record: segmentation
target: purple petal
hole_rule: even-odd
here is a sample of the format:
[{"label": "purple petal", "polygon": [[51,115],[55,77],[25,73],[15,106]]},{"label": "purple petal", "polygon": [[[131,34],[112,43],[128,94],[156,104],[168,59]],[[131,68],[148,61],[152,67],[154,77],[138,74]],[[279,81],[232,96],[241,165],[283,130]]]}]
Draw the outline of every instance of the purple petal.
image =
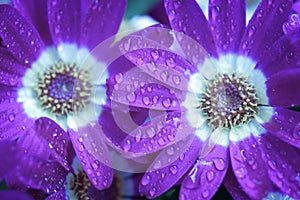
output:
[{"label": "purple petal", "polygon": [[18,156],[18,150],[14,141],[0,141],[0,156],[1,160],[0,171],[0,182],[5,175],[7,173],[14,168],[17,163],[19,157]]},{"label": "purple petal", "polygon": [[281,71],[291,69],[295,69],[300,67],[299,57],[300,51],[300,32],[296,31],[283,36],[272,46],[272,48],[267,51],[263,59],[261,59],[258,63],[256,67],[260,70],[262,70],[266,77],[269,77]]},{"label": "purple petal", "polygon": [[261,144],[260,146],[263,151],[263,155],[262,157],[266,164],[267,168],[270,178],[275,185],[283,192],[296,199],[300,199],[300,183],[299,179],[300,165],[299,167],[300,159],[300,153],[299,149],[297,149],[273,136],[269,134],[264,134],[261,139]]},{"label": "purple petal", "polygon": [[21,104],[16,102],[17,100],[17,93],[15,89],[7,86],[0,85],[0,95],[1,99],[0,104],[0,126],[1,130],[0,135],[0,140],[9,139],[14,139],[28,131],[26,130],[31,127],[33,123],[34,123],[32,119],[28,118],[26,114],[24,112]]},{"label": "purple petal", "polygon": [[138,127],[127,136],[124,140],[121,145],[126,153],[127,152],[134,157],[137,156],[137,157],[146,154],[156,152],[170,145],[175,142],[176,142],[194,132],[194,130],[187,125],[188,123],[181,120],[181,115],[177,112],[171,112],[165,113],[163,112],[151,118],[149,122],[142,126]]},{"label": "purple petal", "polygon": [[[185,1],[179,0],[165,0],[165,5],[166,11],[168,15],[171,26],[173,30],[180,32],[189,36],[196,41],[202,45],[207,52],[212,56],[217,57],[217,54],[212,35],[209,25],[202,11],[198,5],[195,0],[183,0]],[[183,50],[187,53],[189,52],[190,43],[184,44],[186,41],[181,42],[180,35],[182,34],[178,34],[178,39],[182,46]],[[195,54],[196,51],[189,53]]]},{"label": "purple petal", "polygon": [[25,153],[20,161],[16,167],[7,177],[7,182],[10,187],[16,187],[21,186],[22,189],[32,188],[42,190],[48,194],[64,189],[65,180],[68,172],[57,162],[51,162],[43,160]]},{"label": "purple petal", "polygon": [[282,140],[296,147],[300,148],[300,113],[290,110],[278,108],[275,108],[273,117],[272,118],[269,122],[262,124],[262,125],[267,131],[276,136]]},{"label": "purple petal", "polygon": [[15,8],[28,20],[34,25],[46,45],[51,45],[53,44],[50,32],[48,23],[47,8],[47,0],[41,0],[37,1],[31,0],[12,0],[12,3]]},{"label": "purple petal", "polygon": [[127,0],[112,1],[108,0],[104,0],[100,1],[94,0],[90,5],[89,9],[84,22],[81,27],[81,44],[88,47],[91,50],[96,46],[106,39],[116,34],[124,14],[126,5],[127,4]]},{"label": "purple petal", "polygon": [[262,1],[257,8],[250,21],[246,29],[244,36],[243,36],[240,48],[240,52],[246,56],[250,57],[256,61],[258,61],[263,57],[265,52],[267,52],[276,40],[280,38],[283,34],[282,25],[287,19],[291,11],[292,2],[291,0],[285,1],[287,0],[275,0],[271,1]]},{"label": "purple petal", "polygon": [[230,193],[233,198],[233,199],[246,200],[250,200],[250,199],[247,195],[243,190],[239,183],[238,183],[234,174],[232,170],[232,166],[230,164],[229,166],[226,175],[224,179],[223,183],[226,188],[226,190]]},{"label": "purple petal", "polygon": [[214,0],[209,2],[209,23],[211,27],[212,33],[214,37],[215,43],[219,52],[226,53],[230,52],[237,53],[240,43],[242,37],[245,29],[245,13],[246,7],[245,0],[224,1],[220,0]]},{"label": "purple petal", "polygon": [[[163,150],[156,158],[153,163],[149,168],[150,171],[145,173],[140,183],[139,188],[140,192],[150,198],[154,198],[164,193],[176,183],[190,168],[194,163],[199,153],[200,148],[201,144],[198,138],[192,136],[183,141],[175,144]],[[176,157],[176,160],[173,159]],[[170,162],[167,161],[170,159]]]},{"label": "purple petal", "polygon": [[59,44],[63,42],[68,43],[76,43],[79,37],[80,24],[81,20],[80,11],[80,1],[63,1],[52,0],[48,1],[48,19],[50,30],[54,44],[58,46]]},{"label": "purple petal", "polygon": [[35,129],[40,138],[45,141],[45,143],[49,145],[49,149],[54,155],[58,162],[68,170],[70,169],[70,165],[68,162],[67,151],[68,153],[68,147],[70,143],[70,141],[68,133],[63,130],[60,126],[53,121],[47,118],[39,118],[35,123]]},{"label": "purple petal", "polygon": [[33,62],[37,60],[37,59],[44,47],[44,44],[40,37],[35,28],[20,15],[18,11],[9,5],[0,5],[0,36],[3,40],[2,42],[13,55],[17,59],[23,64],[26,66],[30,66]]},{"label": "purple petal", "polygon": [[55,193],[50,195],[50,196],[45,199],[46,200],[60,200],[67,199],[66,195],[66,191],[62,190],[64,191],[55,192]]},{"label": "purple petal", "polygon": [[276,107],[293,107],[299,105],[300,105],[300,90],[294,88],[299,88],[300,86],[299,78],[300,74],[300,70],[298,69],[290,69],[292,70],[287,70],[276,74],[270,78],[266,81],[267,91],[267,95],[269,98],[269,105]]},{"label": "purple petal", "polygon": [[251,136],[247,138],[242,141],[234,143],[232,141],[230,144],[230,151],[232,167],[234,173],[238,181],[242,187],[245,192],[252,198],[257,199],[261,199],[267,195],[272,186],[272,184],[269,178],[266,167],[263,161],[262,154],[259,148],[259,144],[256,140],[252,134]]},{"label": "purple petal", "polygon": [[211,199],[221,184],[228,168],[229,160],[228,148],[217,145],[215,145],[212,151],[205,157],[197,161],[193,168],[189,173],[187,177],[183,180],[181,189],[180,190],[180,199],[194,199],[200,197],[203,199]]},{"label": "purple petal", "polygon": [[113,169],[108,166],[111,166],[111,162],[109,159],[109,155],[108,150],[106,145],[101,137],[104,135],[95,135],[100,131],[100,127],[92,127],[91,125],[87,125],[87,127],[80,128],[78,131],[70,130],[69,132],[72,143],[77,156],[81,163],[83,168],[92,184],[98,189],[101,190],[108,188],[111,184],[113,180]]},{"label": "purple petal", "polygon": [[0,191],[0,199],[11,200],[34,200],[32,199],[34,198],[29,195],[25,193],[17,191],[8,190],[6,191]]},{"label": "purple petal", "polygon": [[[167,50],[155,49],[150,49],[141,49],[130,52],[125,55],[126,57],[138,67],[157,80],[162,83],[166,84],[170,87],[175,88],[182,90],[186,90],[190,74],[196,72],[196,68],[191,65],[190,63],[180,56],[179,56],[174,53]],[[136,71],[139,72],[138,68]]]}]

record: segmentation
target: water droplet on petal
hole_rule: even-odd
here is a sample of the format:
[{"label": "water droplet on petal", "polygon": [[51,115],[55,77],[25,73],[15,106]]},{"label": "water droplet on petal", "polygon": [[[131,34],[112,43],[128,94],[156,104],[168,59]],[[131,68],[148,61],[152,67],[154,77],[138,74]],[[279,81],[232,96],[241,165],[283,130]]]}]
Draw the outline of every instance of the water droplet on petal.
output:
[{"label": "water droplet on petal", "polygon": [[273,160],[269,160],[268,163],[268,165],[271,169],[276,170],[276,162]]},{"label": "water droplet on petal", "polygon": [[15,114],[13,113],[9,114],[8,117],[9,121],[12,121],[10,122],[14,121],[15,117]]},{"label": "water droplet on petal", "polygon": [[206,176],[208,181],[212,181],[214,179],[215,175],[213,171],[208,171],[210,172],[207,172]]},{"label": "water droplet on petal", "polygon": [[205,190],[202,194],[203,197],[206,198],[209,196],[209,191],[207,190]]},{"label": "water droplet on petal", "polygon": [[154,169],[158,169],[161,168],[162,164],[163,163],[159,160],[155,161],[155,162],[153,166]]},{"label": "water droplet on petal", "polygon": [[150,103],[150,98],[146,96],[145,97],[144,96],[142,100],[145,105],[149,105]]},{"label": "water droplet on petal", "polygon": [[157,50],[153,51],[150,53],[153,59],[156,60],[159,58],[159,54]]},{"label": "water droplet on petal", "polygon": [[171,105],[171,99],[169,98],[165,98],[167,99],[164,99],[162,103],[165,108],[169,108]]},{"label": "water droplet on petal", "polygon": [[173,155],[174,153],[174,149],[171,145],[171,147],[169,147],[166,151],[168,155]]},{"label": "water droplet on petal", "polygon": [[293,137],[298,140],[300,139],[300,123],[296,125],[293,131]]},{"label": "water droplet on petal", "polygon": [[127,95],[127,100],[132,103],[135,102],[136,98],[136,96],[134,92],[132,92]]},{"label": "water droplet on petal", "polygon": [[148,175],[144,175],[141,181],[141,184],[144,186],[148,185],[150,182],[150,176]]},{"label": "water droplet on petal", "polygon": [[170,167],[170,171],[174,176],[178,171],[178,167],[175,165],[174,165]]},{"label": "water droplet on petal", "polygon": [[224,159],[220,158],[215,158],[217,159],[213,159],[213,162],[217,170],[221,171],[225,169],[226,165],[225,167],[225,163]]},{"label": "water droplet on petal", "polygon": [[131,149],[131,145],[132,145],[130,140],[128,138],[123,145],[124,152],[125,151],[129,151]]},{"label": "water droplet on petal", "polygon": [[238,178],[244,178],[247,173],[247,170],[245,168],[242,167],[238,168],[236,171],[235,169],[235,174],[237,177]]},{"label": "water droplet on petal", "polygon": [[154,186],[149,192],[150,196],[154,196],[156,193],[156,188]]}]

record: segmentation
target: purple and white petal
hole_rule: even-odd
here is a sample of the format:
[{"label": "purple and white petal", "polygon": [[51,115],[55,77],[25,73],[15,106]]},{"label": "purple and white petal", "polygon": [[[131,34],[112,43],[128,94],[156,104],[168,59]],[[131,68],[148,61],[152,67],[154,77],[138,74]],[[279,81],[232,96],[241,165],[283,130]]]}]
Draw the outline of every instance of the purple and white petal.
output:
[{"label": "purple and white petal", "polygon": [[37,119],[35,123],[35,130],[38,135],[40,138],[42,140],[48,145],[49,149],[54,155],[54,156],[57,160],[66,170],[70,170],[70,164],[68,161],[68,146],[70,145],[70,141],[68,133],[63,130],[60,126],[50,119],[42,117],[42,118]]},{"label": "purple and white petal", "polygon": [[282,192],[287,194],[291,197],[298,199],[300,198],[300,182],[299,178],[300,170],[300,153],[299,149],[297,149],[275,137],[268,133],[261,136],[261,143],[260,147],[263,153],[262,157],[267,167],[268,172],[269,176],[272,181]]},{"label": "purple and white petal", "polygon": [[291,12],[292,0],[279,0],[269,1],[265,0],[260,3],[252,17],[247,27],[241,42],[240,49],[240,53],[251,58],[258,62],[271,47],[275,41],[279,39],[283,34],[282,25],[286,20]]},{"label": "purple and white petal", "polygon": [[[165,0],[165,7],[169,18],[170,24],[173,30],[177,32],[176,36],[182,48],[186,54],[188,58],[192,58],[192,56],[198,51],[194,51],[197,49],[191,48],[192,45],[195,45],[195,43],[199,43],[209,55],[217,57],[217,53],[212,34],[208,23],[202,11],[196,1],[192,0],[186,0],[182,1],[174,0]],[[190,40],[186,37],[191,37],[192,40]],[[194,63],[199,63],[199,59]],[[188,36],[183,36],[185,34]]]},{"label": "purple and white petal", "polygon": [[219,53],[236,53],[238,50],[242,36],[243,36],[245,28],[246,20],[245,12],[246,8],[246,4],[245,0],[224,1],[220,0],[210,0],[209,7],[209,22],[212,33],[214,37],[215,43]]},{"label": "purple and white petal", "polygon": [[69,131],[70,138],[77,156],[83,168],[92,184],[98,189],[101,190],[108,188],[111,184],[113,180],[113,169],[108,166],[112,166],[109,156],[108,150],[106,145],[103,140],[103,135],[97,135],[97,132],[101,130],[100,127],[93,128],[91,125],[88,125],[79,129],[78,132],[71,129]]},{"label": "purple and white petal", "polygon": [[186,177],[183,180],[180,192],[179,199],[196,199],[200,197],[202,199],[211,199],[220,186],[226,173],[229,163],[229,159],[228,148],[219,145],[215,145],[211,152],[205,157],[201,159],[197,160],[197,162]]},{"label": "purple and white petal", "polygon": [[82,46],[86,46],[91,50],[103,41],[108,38],[114,36],[117,32],[125,11],[127,0],[112,1],[108,0],[104,0],[100,1],[96,0],[93,0],[90,5],[88,12],[84,21],[81,26],[80,31],[81,29],[80,36],[80,42]]},{"label": "purple and white petal", "polygon": [[292,69],[284,71],[283,71],[276,74],[269,78],[266,82],[267,91],[267,95],[269,99],[269,105],[276,107],[286,107],[284,108],[292,107],[300,105],[300,90],[294,88],[300,88],[299,75],[300,77],[300,69]]},{"label": "purple and white petal", "polygon": [[9,5],[0,5],[0,35],[3,44],[21,64],[29,67],[34,61],[36,61],[39,56],[44,48],[44,44],[35,28],[21,16],[17,10]]},{"label": "purple and white petal", "polygon": [[267,131],[276,136],[280,139],[298,148],[300,148],[300,113],[298,112],[286,109],[279,108],[275,108],[274,110],[274,114],[270,120],[269,122],[263,123],[261,124]]},{"label": "purple and white petal", "polygon": [[262,199],[268,193],[272,186],[272,184],[269,178],[267,170],[264,162],[262,157],[263,157],[261,150],[259,148],[259,143],[256,138],[252,135],[248,136],[250,137],[238,142],[231,142],[229,146],[230,148],[230,154],[232,166],[232,169],[238,182],[239,182],[241,186],[248,196],[254,199]]},{"label": "purple and white petal", "polygon": [[141,180],[139,187],[139,191],[143,194],[150,198],[154,198],[162,194],[172,187],[172,186],[178,182],[182,175],[183,175],[191,168],[195,161],[199,153],[201,143],[199,139],[195,137],[191,136],[185,140],[179,142],[161,151],[152,164]]},{"label": "purple and white petal", "polygon": [[48,0],[48,22],[53,42],[57,46],[61,43],[77,43],[80,33],[81,18],[80,5],[81,7],[80,1],[66,1]]},{"label": "purple and white petal", "polygon": [[41,0],[37,1],[31,0],[12,0],[12,5],[28,20],[33,24],[39,33],[39,34],[46,45],[51,45],[53,44],[50,32],[48,23],[47,8],[47,0]]},{"label": "purple and white petal", "polygon": [[256,68],[262,71],[264,75],[268,78],[275,74],[280,72],[284,70],[295,69],[299,68],[300,66],[299,60],[300,48],[300,32],[298,31],[294,31],[283,36],[277,41],[274,43],[272,47],[268,50],[264,56],[264,58],[259,61],[256,66]]}]

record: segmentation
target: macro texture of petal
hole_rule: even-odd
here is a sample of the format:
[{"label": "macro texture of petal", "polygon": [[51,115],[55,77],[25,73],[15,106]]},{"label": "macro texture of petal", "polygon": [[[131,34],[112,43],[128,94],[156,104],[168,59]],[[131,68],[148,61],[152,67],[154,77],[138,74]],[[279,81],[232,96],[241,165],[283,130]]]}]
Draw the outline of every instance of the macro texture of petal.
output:
[{"label": "macro texture of petal", "polygon": [[260,145],[263,153],[262,157],[266,164],[269,176],[273,183],[283,192],[296,199],[300,199],[300,183],[299,179],[300,165],[299,166],[300,160],[300,151],[292,146],[267,133],[262,136],[262,145]]},{"label": "macro texture of petal", "polygon": [[120,24],[124,14],[127,0],[112,1],[108,0],[103,0],[101,1],[95,0],[91,2],[88,12],[84,21],[81,26],[81,30],[80,41],[83,46],[87,46],[91,50],[96,46],[102,42],[103,40],[107,39],[117,33]]},{"label": "macro texture of petal", "polygon": [[47,196],[46,200],[58,200],[67,199],[66,195],[66,191],[62,190],[63,191],[59,191],[52,194],[48,197]]},{"label": "macro texture of petal", "polygon": [[18,191],[7,190],[5,191],[0,191],[0,199],[11,200],[33,200],[35,199],[28,194]]},{"label": "macro texture of petal", "polygon": [[299,57],[300,55],[300,31],[295,31],[281,37],[278,41],[276,41],[273,45],[266,53],[263,59],[260,60],[257,64],[256,68],[257,68],[262,71],[267,78],[270,77],[275,74],[285,70],[291,69],[295,69],[300,67]]},{"label": "macro texture of petal", "polygon": [[300,74],[300,69],[290,69],[292,70],[288,70],[280,72],[276,74],[269,78],[266,82],[267,89],[267,93],[269,100],[269,105],[276,107],[286,107],[284,108],[292,107],[300,105],[300,90],[295,88],[299,88],[300,86],[299,78]]},{"label": "macro texture of petal", "polygon": [[70,169],[70,166],[68,162],[68,158],[67,154],[69,143],[70,145],[70,140],[67,132],[64,131],[60,126],[50,119],[43,117],[35,121],[35,128],[36,132],[41,139],[48,143],[49,149],[52,152],[59,163],[68,170]]},{"label": "macro texture of petal", "polygon": [[17,10],[9,5],[0,5],[0,36],[2,40],[2,43],[12,54],[20,63],[26,66],[30,66],[34,61],[36,61],[44,47],[44,44],[35,28],[23,17],[20,14]]},{"label": "macro texture of petal", "polygon": [[[69,132],[73,147],[80,162],[90,181],[97,189],[102,190],[108,188],[111,184],[113,180],[113,169],[106,165],[110,164],[105,162],[109,162],[106,157],[108,153],[107,148],[103,142],[100,146],[95,143],[95,149],[96,147],[99,154],[104,156],[101,161],[91,154],[96,152],[91,152],[91,147],[87,146],[92,144],[91,142],[85,143],[85,139],[97,141],[102,140],[95,137],[94,139],[92,135],[95,130],[91,131],[86,131],[91,127],[86,127],[78,132],[71,130]],[[79,132],[84,135],[89,133],[90,137],[86,138],[79,136]]]},{"label": "macro texture of petal", "polygon": [[187,176],[183,179],[182,186],[180,190],[180,198],[185,199],[201,199],[211,199],[220,186],[223,180],[227,170],[229,163],[229,155],[228,148],[223,146],[215,145],[211,152],[206,156],[204,158],[200,158],[196,163]]},{"label": "macro texture of petal", "polygon": [[81,15],[80,8],[80,1],[66,1],[48,0],[48,21],[52,38],[53,41],[56,46],[63,42],[66,43],[76,43],[79,37],[80,33],[81,18],[80,13]]},{"label": "macro texture of petal", "polygon": [[237,52],[240,44],[241,39],[244,33],[246,21],[245,12],[246,3],[245,0],[224,1],[220,0],[210,0],[209,5],[209,22],[218,52],[223,53],[228,53]]},{"label": "macro texture of petal", "polygon": [[235,175],[232,170],[232,166],[230,164],[227,171],[225,178],[224,176],[223,185],[224,185],[226,189],[230,194],[233,198],[233,199],[246,200],[250,200],[250,199],[247,195],[243,190],[241,186],[238,182],[235,176]]},{"label": "macro texture of petal", "polygon": [[300,148],[300,113],[298,112],[286,109],[279,108],[275,108],[274,113],[271,120],[268,122],[262,124],[262,125],[267,131],[276,136],[282,140],[298,148]]},{"label": "macro texture of petal", "polygon": [[47,0],[41,0],[37,1],[33,0],[12,0],[12,5],[28,20],[33,24],[39,33],[39,34],[46,45],[51,45],[53,44],[50,32],[48,23],[47,10]]},{"label": "macro texture of petal", "polygon": [[18,149],[17,149],[14,141],[10,141],[6,140],[8,141],[0,141],[0,159],[1,157],[0,163],[1,161],[0,170],[0,181],[2,181],[2,179],[5,175],[8,172],[14,168],[18,160]]},{"label": "macro texture of petal", "polygon": [[[173,30],[185,34],[190,37],[204,47],[205,50],[212,56],[217,57],[216,49],[211,31],[208,22],[198,4],[193,0],[165,0],[165,7],[169,18],[170,24]],[[179,33],[177,36],[180,43],[185,53],[190,53],[194,54],[195,51],[188,50],[194,44],[186,43],[188,41],[186,40],[181,41]],[[190,57],[189,55],[186,56]]]},{"label": "macro texture of petal", "polygon": [[[194,163],[199,153],[201,143],[198,138],[192,136],[169,147],[160,152],[160,153],[153,162],[153,164],[149,167],[149,171],[145,173],[140,183],[139,188],[140,192],[150,198],[154,198],[162,194],[172,187],[180,179],[182,175],[186,173]],[[168,163],[168,159],[173,160]],[[186,146],[188,143],[189,147]],[[175,160],[173,159],[178,158]]]},{"label": "macro texture of petal", "polygon": [[259,5],[252,17],[247,27],[241,42],[240,48],[240,52],[246,56],[250,57],[256,61],[259,61],[264,55],[264,53],[268,51],[275,41],[279,39],[283,34],[282,25],[288,17],[291,11],[292,0],[263,0]]},{"label": "macro texture of petal", "polygon": [[232,167],[234,173],[239,183],[243,189],[251,198],[256,199],[262,199],[268,193],[271,188],[272,184],[269,178],[266,167],[263,160],[262,156],[263,156],[261,151],[259,148],[259,144],[255,137],[252,135],[242,141],[233,143],[232,141],[230,144],[230,152]]}]

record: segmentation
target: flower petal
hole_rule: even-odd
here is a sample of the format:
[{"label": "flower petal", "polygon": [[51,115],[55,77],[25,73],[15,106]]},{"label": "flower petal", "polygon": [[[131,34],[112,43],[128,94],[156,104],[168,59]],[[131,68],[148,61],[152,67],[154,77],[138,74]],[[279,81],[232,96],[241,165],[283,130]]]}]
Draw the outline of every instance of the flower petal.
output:
[{"label": "flower petal", "polygon": [[98,131],[102,130],[98,126],[94,127],[88,125],[79,129],[78,132],[71,129],[69,131],[70,136],[73,146],[78,158],[81,163],[83,168],[92,184],[98,189],[101,190],[108,188],[111,184],[113,180],[113,169],[109,167],[111,164],[108,155],[108,150],[105,143],[101,141],[103,136],[95,135]]},{"label": "flower petal", "polygon": [[240,51],[243,54],[252,58],[253,60],[258,61],[264,56],[264,53],[268,51],[275,41],[283,35],[282,24],[286,21],[288,17],[291,12],[292,0],[275,0],[269,1],[265,0],[260,3],[252,17],[247,27],[241,42]]},{"label": "flower petal", "polygon": [[116,34],[124,14],[127,0],[112,1],[108,0],[101,0],[103,1],[94,0],[90,5],[88,12],[84,21],[81,26],[81,44],[88,47],[91,50],[96,46],[106,39]]},{"label": "flower petal", "polygon": [[14,169],[15,165],[16,165],[19,158],[18,155],[18,148],[16,148],[16,143],[13,141],[0,141],[0,156],[1,160],[0,171],[0,181],[2,181],[2,179],[5,175],[8,172],[13,169]]},{"label": "flower petal", "polygon": [[300,113],[290,110],[278,108],[275,108],[273,117],[272,118],[269,122],[261,124],[267,131],[276,136],[280,139],[298,148],[300,148]]},{"label": "flower petal", "polygon": [[288,70],[281,72],[280,72],[271,77],[266,81],[267,91],[267,95],[269,99],[269,105],[276,107],[292,107],[300,105],[300,90],[294,88],[300,88],[299,75],[300,77],[300,69],[290,69],[292,70]]},{"label": "flower petal", "polygon": [[215,145],[211,152],[205,157],[197,161],[193,168],[182,182],[182,186],[180,190],[180,199],[195,199],[201,197],[201,199],[211,199],[216,192],[220,186],[226,173],[229,163],[229,159],[228,148],[219,145]]},{"label": "flower petal", "polygon": [[63,190],[63,191],[56,192],[45,199],[46,200],[58,200],[67,199],[66,195],[66,191]]},{"label": "flower petal", "polygon": [[12,3],[15,8],[28,20],[35,26],[45,44],[50,46],[53,44],[50,32],[48,23],[47,6],[47,0],[31,1],[33,0],[12,0]]},{"label": "flower petal", "polygon": [[299,149],[297,149],[269,134],[264,134],[261,139],[261,145],[260,146],[263,152],[263,156],[262,157],[266,164],[269,176],[273,183],[283,192],[296,199],[300,199],[300,183],[299,179],[300,167],[299,165],[300,161],[300,153]]},{"label": "flower petal", "polygon": [[70,140],[67,132],[64,131],[60,126],[50,119],[42,117],[42,118],[37,119],[35,122],[35,129],[38,135],[41,139],[45,141],[45,143],[49,145],[49,149],[54,155],[57,160],[66,170],[70,170],[70,163],[68,163],[68,157],[67,153],[68,151],[68,147],[70,143]]},{"label": "flower petal", "polygon": [[156,158],[151,166],[149,167],[148,172],[146,172],[141,180],[139,187],[140,192],[150,198],[154,198],[164,193],[176,183],[189,169],[194,163],[196,159],[200,149],[200,142],[198,138],[192,136],[183,141],[181,141],[163,150]]},{"label": "flower petal", "polygon": [[243,190],[240,185],[237,181],[235,176],[232,170],[232,166],[230,164],[229,166],[226,175],[224,179],[223,183],[226,188],[226,190],[230,193],[233,198],[233,199],[246,200],[250,200],[250,199],[247,195]]},{"label": "flower petal", "polygon": [[48,21],[53,41],[56,46],[63,42],[68,43],[76,43],[79,37],[80,24],[81,20],[80,11],[80,1],[65,1],[49,0],[48,3]]},{"label": "flower petal", "polygon": [[9,5],[0,5],[0,36],[2,40],[3,45],[7,47],[8,50],[12,53],[14,57],[20,61],[20,63],[26,66],[30,66],[33,62],[37,60],[37,59],[44,47],[44,44],[40,37],[35,28],[22,17],[18,12],[18,11]]},{"label": "flower petal", "polygon": [[138,127],[127,136],[123,141],[121,145],[124,151],[133,157],[139,157],[146,154],[156,152],[184,138],[190,134],[193,133],[193,129],[188,126],[186,122],[180,121],[181,116],[179,112],[171,112],[165,113],[163,112],[151,118],[149,122],[142,126]]},{"label": "flower petal", "polygon": [[252,198],[257,199],[261,199],[266,196],[271,188],[272,184],[269,179],[266,167],[263,161],[262,154],[261,150],[258,148],[259,144],[254,136],[250,134],[250,136],[242,141],[233,143],[232,141],[230,144],[230,151],[232,167],[233,170],[238,182],[239,182],[245,192]]},{"label": "flower petal", "polygon": [[245,29],[245,18],[246,20],[245,13],[246,7],[245,0],[226,1],[218,0],[213,0],[215,1],[210,1],[209,6],[209,23],[211,27],[212,33],[214,37],[215,43],[219,52],[224,53],[230,53],[228,52],[237,53],[240,43],[242,37]]},{"label": "flower petal", "polygon": [[300,50],[300,33],[299,31],[295,31],[290,33],[283,36],[268,50],[264,56],[264,58],[259,61],[256,67],[257,68],[262,71],[263,71],[264,75],[268,78],[275,74],[284,70],[293,69],[299,68],[300,66],[299,58]]},{"label": "flower petal", "polygon": [[203,46],[206,51],[212,56],[217,57],[217,54],[212,35],[210,29],[209,25],[202,11],[196,1],[192,0],[183,0],[185,1],[179,0],[165,0],[165,5],[166,11],[168,15],[171,26],[173,30],[180,32],[177,37],[185,53],[186,52],[188,57],[191,57],[187,54],[195,54],[194,48],[190,49],[192,45],[187,39],[181,40],[182,33],[185,34],[195,40],[194,43],[198,43]]}]

